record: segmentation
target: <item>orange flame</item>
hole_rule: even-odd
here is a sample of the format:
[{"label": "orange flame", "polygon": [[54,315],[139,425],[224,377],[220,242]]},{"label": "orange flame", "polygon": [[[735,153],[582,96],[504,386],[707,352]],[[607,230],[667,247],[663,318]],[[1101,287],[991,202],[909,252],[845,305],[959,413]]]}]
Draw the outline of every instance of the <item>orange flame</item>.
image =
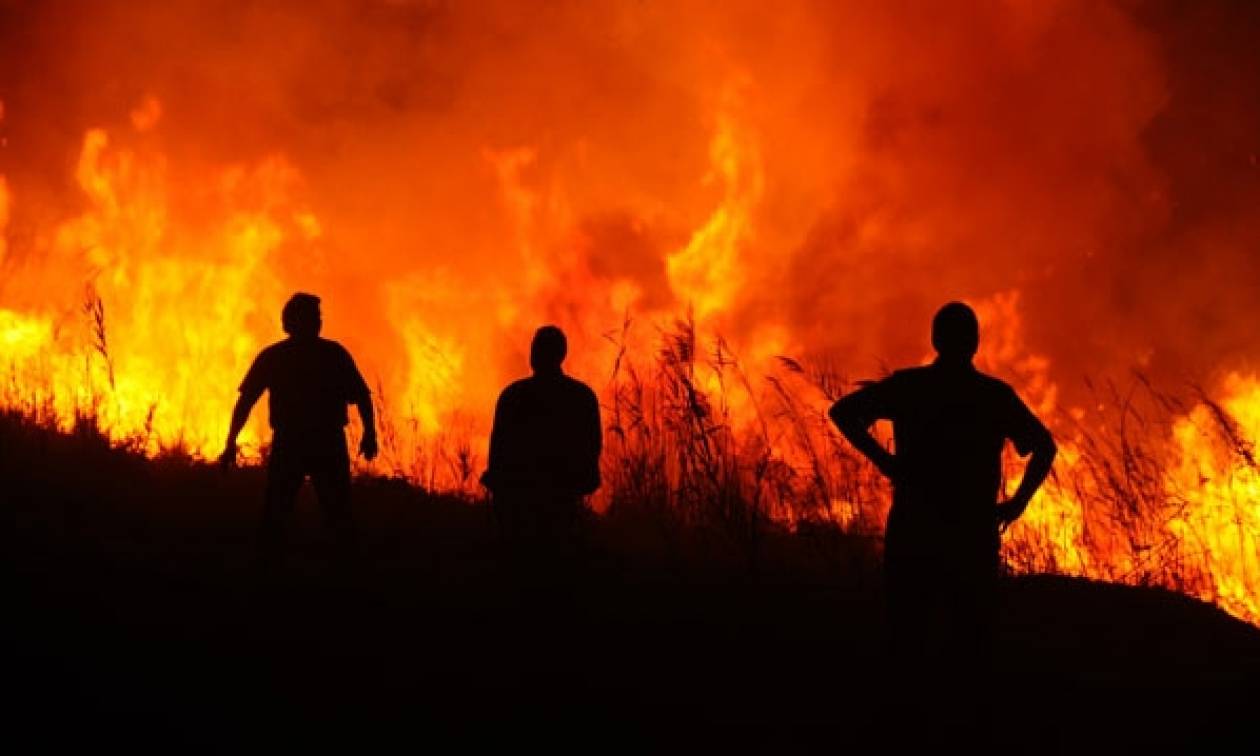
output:
[{"label": "orange flame", "polygon": [[[1060,439],[1056,476],[1006,538],[1011,565],[1178,588],[1260,624],[1256,467],[1250,451],[1260,437],[1260,398],[1252,351],[1214,319],[1254,309],[1251,289],[1210,277],[1172,298],[1164,284],[1197,249],[1210,247],[1221,270],[1245,272],[1247,216],[1222,216],[1210,232],[1183,226],[1177,183],[1206,160],[1160,161],[1151,145],[1178,129],[1157,121],[1181,72],[1123,6],[1068,2],[899,10],[845,4],[647,8],[594,2],[522,12],[509,2],[471,15],[459,6],[388,4],[367,15],[337,9],[231,13],[234,23],[192,24],[197,8],[85,11],[76,51],[24,49],[94,97],[20,87],[0,113],[0,148],[22,155],[0,177],[0,403],[66,428],[88,416],[113,439],[153,455],[176,446],[202,458],[219,452],[238,381],[257,350],[279,337],[278,308],[294,289],[323,295],[328,333],[355,354],[381,405],[383,456],[374,469],[433,486],[473,492],[496,391],[525,370],[529,333],[544,321],[561,324],[574,345],[567,368],[599,390],[610,427],[610,467],[631,452],[655,457],[675,495],[690,473],[677,444],[704,443],[716,476],[788,525],[821,516],[852,530],[879,527],[888,491],[838,438],[822,414],[835,395],[886,366],[924,357],[927,316],[947,297],[971,300],[983,321],[982,368],[1012,383]],[[1215,389],[1182,405],[1150,388],[1115,390],[1102,375],[1138,364],[1166,383],[1188,356],[1206,366],[1193,376]],[[267,436],[260,411],[241,440],[256,459]],[[64,145],[54,129],[11,128],[20,109],[27,122],[70,123]],[[70,190],[57,162],[79,140]],[[64,39],[61,14],[42,30]],[[329,34],[349,52],[330,56]]]}]

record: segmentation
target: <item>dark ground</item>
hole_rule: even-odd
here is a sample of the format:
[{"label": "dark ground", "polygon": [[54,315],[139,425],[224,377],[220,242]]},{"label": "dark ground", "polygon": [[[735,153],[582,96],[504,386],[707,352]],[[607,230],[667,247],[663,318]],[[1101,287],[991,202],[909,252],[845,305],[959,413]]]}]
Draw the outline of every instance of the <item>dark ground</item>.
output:
[{"label": "dark ground", "polygon": [[583,555],[556,578],[540,579],[507,556],[485,507],[429,495],[393,481],[362,480],[355,491],[365,555],[355,574],[341,573],[329,562],[312,496],[305,492],[295,522],[294,556],[287,570],[263,582],[250,562],[262,473],[247,469],[228,475],[176,456],[152,461],[109,448],[90,432],[60,436],[0,419],[0,484],[14,523],[10,549],[15,587],[7,593],[5,740],[11,753],[105,750],[184,752],[464,750],[771,752],[931,749],[1015,752],[1256,752],[1260,735],[1260,630],[1199,601],[1170,593],[1049,576],[1021,577],[1006,585],[996,682],[950,681],[933,690],[899,688],[888,680],[883,650],[877,545],[827,529],[762,534],[757,548],[721,529],[681,530],[650,514],[591,519]]}]

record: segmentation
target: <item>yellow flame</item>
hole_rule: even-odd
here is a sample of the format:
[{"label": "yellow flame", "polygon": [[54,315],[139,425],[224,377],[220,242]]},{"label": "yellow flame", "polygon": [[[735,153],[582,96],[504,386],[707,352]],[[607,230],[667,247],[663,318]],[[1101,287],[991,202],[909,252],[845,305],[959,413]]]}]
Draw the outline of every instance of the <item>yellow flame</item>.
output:
[{"label": "yellow flame", "polygon": [[20,360],[34,357],[51,342],[52,334],[51,322],[47,318],[31,317],[0,308],[0,352],[14,359]]},{"label": "yellow flame", "polygon": [[[164,161],[144,161],[130,151],[112,148],[106,132],[92,129],[85,135],[76,172],[77,183],[88,199],[87,211],[59,227],[52,243],[54,258],[71,261],[91,284],[83,300],[82,326],[51,332],[47,315],[22,314],[26,327],[17,328],[18,315],[8,317],[5,338],[41,339],[39,352],[8,351],[6,357],[39,375],[64,427],[78,414],[90,413],[116,438],[133,440],[149,451],[180,445],[195,453],[212,454],[226,432],[225,406],[230,406],[240,376],[265,337],[251,326],[257,301],[278,301],[282,293],[266,263],[287,235],[278,223],[263,213],[234,212],[221,219],[204,237],[186,238],[171,228]],[[247,445],[258,442],[257,427],[243,438]]]},{"label": "yellow flame", "polygon": [[[325,222],[293,198],[298,172],[282,156],[208,172],[198,187],[173,186],[163,155],[114,145],[106,131],[93,128],[84,137],[74,174],[87,208],[47,237],[48,271],[27,271],[6,291],[54,289],[60,294],[37,304],[7,303],[0,313],[1,402],[69,427],[79,415],[91,415],[110,436],[152,453],[177,444],[204,458],[218,453],[240,377],[259,348],[277,337],[275,315],[295,280],[283,274],[282,255],[299,254],[302,270],[318,269]],[[771,322],[755,328],[747,342],[714,355],[711,347],[740,295],[764,180],[757,140],[729,105],[719,116],[710,148],[711,178],[723,191],[717,206],[664,262],[668,283],[679,302],[691,304],[697,333],[693,386],[712,401],[731,436],[763,434],[748,454],[764,454],[764,464],[807,471],[828,449],[828,427],[771,428],[757,392],[779,356],[797,348],[790,330]],[[1224,415],[1205,401],[1174,421],[1165,440],[1169,458],[1155,489],[1159,511],[1175,514],[1141,523],[1142,545],[1168,543],[1174,571],[1156,579],[1217,603],[1237,615],[1260,624],[1260,474],[1248,456],[1260,440],[1260,378],[1231,374],[1218,393]],[[390,281],[381,287],[391,331],[381,340],[398,347],[389,371],[378,375],[373,364],[360,364],[389,407],[383,421],[402,428],[397,469],[434,469],[436,457],[418,458],[459,412],[497,392],[501,375],[487,354],[503,348],[468,322],[490,318],[498,328],[514,328],[545,311],[520,297],[478,291],[435,269],[421,278]],[[1055,477],[1008,536],[1007,558],[1025,569],[1053,569],[1096,578],[1146,580],[1148,566],[1092,503],[1107,495],[1088,474],[1088,449],[1066,421],[1080,413],[1060,406],[1048,358],[1028,351],[1022,329],[1018,290],[975,302],[984,330],[980,367],[1010,380],[1039,415],[1056,420],[1060,448]],[[518,289],[531,294],[555,285],[550,239],[536,229],[541,207],[564,204],[527,186],[522,175],[538,160],[535,149],[522,148],[483,154],[499,179],[526,273]],[[643,296],[638,283],[624,277],[573,301],[619,316]],[[869,503],[846,494],[822,499],[818,506],[845,527],[869,520]],[[195,191],[212,209],[194,225],[178,215],[177,191]],[[157,127],[162,106],[155,100],[143,102],[131,116],[138,131]],[[0,175],[0,264],[5,260],[11,193]],[[487,403],[469,437],[482,449],[490,408]],[[258,416],[241,441],[254,450],[265,435]],[[1008,488],[1017,484],[1020,465],[1013,463]]]},{"label": "yellow flame", "polygon": [[1224,382],[1221,406],[1237,425],[1231,429],[1221,427],[1221,418],[1207,404],[1199,404],[1172,428],[1179,464],[1171,469],[1167,483],[1168,496],[1185,500],[1185,506],[1169,524],[1170,531],[1179,538],[1188,559],[1202,567],[1210,584],[1196,587],[1199,594],[1238,615],[1260,623],[1260,473],[1252,456],[1260,439],[1260,379],[1230,373]]},{"label": "yellow flame", "polygon": [[743,283],[740,261],[741,248],[752,239],[751,210],[760,199],[764,188],[764,178],[755,144],[730,114],[724,113],[718,117],[717,130],[710,147],[711,179],[720,182],[724,191],[723,200],[702,226],[694,232],[686,246],[666,258],[667,271],[671,285],[679,300],[690,304],[697,318],[701,321],[730,307]]}]

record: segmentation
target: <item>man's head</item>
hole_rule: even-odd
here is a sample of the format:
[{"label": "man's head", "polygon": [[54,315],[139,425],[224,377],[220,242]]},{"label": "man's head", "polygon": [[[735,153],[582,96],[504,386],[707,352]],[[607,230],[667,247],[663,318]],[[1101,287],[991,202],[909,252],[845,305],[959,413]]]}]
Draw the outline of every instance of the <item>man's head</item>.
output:
[{"label": "man's head", "polygon": [[970,362],[977,350],[979,337],[978,321],[974,312],[969,306],[960,302],[950,302],[938,310],[932,321],[932,344],[940,357],[947,361],[956,362]]},{"label": "man's head", "polygon": [[558,372],[567,352],[567,340],[563,332],[557,327],[553,325],[546,325],[536,331],[531,344],[530,364],[534,372]]},{"label": "man's head", "polygon": [[320,311],[320,298],[314,295],[306,293],[296,293],[288,300],[282,311],[282,325],[285,332],[294,337],[303,338],[313,338],[319,335],[322,325],[322,319]]}]

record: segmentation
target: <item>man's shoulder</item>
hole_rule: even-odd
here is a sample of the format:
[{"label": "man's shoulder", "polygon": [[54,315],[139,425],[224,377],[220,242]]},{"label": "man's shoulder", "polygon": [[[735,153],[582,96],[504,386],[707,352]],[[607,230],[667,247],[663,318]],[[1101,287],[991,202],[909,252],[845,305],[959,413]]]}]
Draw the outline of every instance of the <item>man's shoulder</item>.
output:
[{"label": "man's shoulder", "polygon": [[898,369],[893,371],[877,382],[889,388],[899,388],[910,387],[937,380],[931,366],[914,366]]},{"label": "man's shoulder", "polygon": [[927,365],[925,366],[915,366],[897,369],[891,372],[884,380],[895,380],[900,381],[922,379],[932,376],[932,366]]},{"label": "man's shoulder", "polygon": [[320,363],[335,361],[340,362],[353,361],[347,349],[338,342],[324,338],[308,339],[299,339],[289,338],[274,343],[265,348],[259,353],[258,360],[279,365],[307,364],[313,359]]},{"label": "man's shoulder", "polygon": [[557,377],[541,378],[537,376],[529,376],[515,380],[506,386],[500,394],[500,402],[530,401],[535,397],[556,396],[559,387],[558,396],[575,398],[579,397],[585,400],[597,401],[595,392],[583,382],[567,375]]},{"label": "man's shoulder", "polygon": [[594,400],[596,396],[595,392],[584,382],[569,375],[563,375],[564,383],[569,391],[576,395]]},{"label": "man's shoulder", "polygon": [[977,371],[981,388],[979,393],[985,406],[992,412],[1001,417],[1011,417],[1015,415],[1024,415],[1030,413],[1026,404],[1015,389],[1005,381],[993,376]]},{"label": "man's shoulder", "polygon": [[1006,382],[996,377],[977,370],[975,373],[977,378],[977,382],[987,391],[994,395],[1003,397],[1016,395],[1015,390]]},{"label": "man's shoulder", "polygon": [[961,373],[954,370],[944,371],[937,365],[926,365],[901,369],[892,373],[886,380],[892,388],[914,391],[918,389],[943,384],[958,386],[970,386],[972,390],[992,401],[1006,401],[1017,395],[1013,388],[1003,380],[975,369],[970,369]]},{"label": "man's shoulder", "polygon": [[349,357],[351,353],[341,343],[333,340],[320,337],[315,341],[319,349],[327,353],[340,357]]},{"label": "man's shoulder", "polygon": [[273,343],[261,349],[258,354],[256,360],[258,361],[271,360],[285,352],[289,343],[289,339],[284,339]]},{"label": "man's shoulder", "polygon": [[347,369],[354,368],[354,360],[349,350],[340,343],[333,340],[319,337],[304,346],[303,351],[328,368]]},{"label": "man's shoulder", "polygon": [[500,393],[500,401],[510,401],[516,399],[529,392],[533,378],[531,377],[524,377],[513,381],[506,386]]}]

